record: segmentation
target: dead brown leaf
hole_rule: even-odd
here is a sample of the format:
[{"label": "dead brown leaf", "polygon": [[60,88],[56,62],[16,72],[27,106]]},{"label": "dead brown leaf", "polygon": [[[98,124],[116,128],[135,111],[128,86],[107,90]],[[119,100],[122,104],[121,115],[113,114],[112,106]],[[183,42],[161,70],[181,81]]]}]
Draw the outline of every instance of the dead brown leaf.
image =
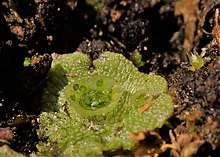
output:
[{"label": "dead brown leaf", "polygon": [[147,102],[144,106],[143,106],[138,109],[139,113],[142,113],[148,109],[152,106],[152,101]]},{"label": "dead brown leaf", "polygon": [[198,19],[198,12],[199,12],[198,8],[200,0],[181,0],[176,2],[174,7],[175,11],[175,16],[179,16],[182,15],[184,20],[185,30],[185,37],[183,46],[186,52],[190,52],[193,47],[194,37],[195,39],[196,27],[196,23]]}]

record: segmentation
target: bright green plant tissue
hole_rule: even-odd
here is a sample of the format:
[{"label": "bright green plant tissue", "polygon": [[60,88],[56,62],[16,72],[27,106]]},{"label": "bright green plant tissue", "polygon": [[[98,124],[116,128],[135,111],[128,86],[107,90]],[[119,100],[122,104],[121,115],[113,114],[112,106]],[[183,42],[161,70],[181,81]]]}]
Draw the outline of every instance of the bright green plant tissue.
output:
[{"label": "bright green plant tissue", "polygon": [[[43,96],[43,111],[39,117],[40,127],[38,131],[39,138],[47,138],[48,141],[39,143],[37,147],[39,151],[37,154],[41,155],[45,154],[53,156],[102,156],[102,151],[113,151],[119,148],[130,149],[136,142],[127,137],[133,133],[137,133],[141,131],[148,131],[162,126],[168,118],[172,115],[173,109],[172,97],[167,94],[167,83],[165,79],[157,75],[140,73],[134,65],[122,55],[110,52],[104,52],[97,60],[91,61],[88,55],[78,52],[74,53],[61,55],[53,61],[51,69],[49,73],[48,83]],[[140,111],[146,104],[150,106]]]}]

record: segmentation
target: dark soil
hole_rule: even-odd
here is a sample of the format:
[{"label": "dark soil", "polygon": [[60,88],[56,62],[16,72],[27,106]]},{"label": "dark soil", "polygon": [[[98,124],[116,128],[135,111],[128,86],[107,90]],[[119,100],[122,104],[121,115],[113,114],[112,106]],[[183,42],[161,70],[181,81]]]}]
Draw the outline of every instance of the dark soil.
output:
[{"label": "dark soil", "polygon": [[[8,144],[11,148],[28,156],[32,151],[37,151],[36,146],[39,140],[36,133],[38,127],[37,118],[40,112],[41,101],[40,103],[41,94],[52,60],[51,56],[52,52],[61,53],[71,53],[77,50],[89,54],[92,59],[98,58],[100,53],[107,50],[122,54],[130,60],[144,73],[154,72],[166,78],[169,84],[169,91],[175,103],[175,112],[166,125],[160,129],[147,133],[146,139],[138,144],[132,151],[120,150],[113,152],[104,152],[108,156],[121,155],[130,156],[137,155],[142,156],[147,155],[151,156],[158,155],[164,157],[172,156],[176,157],[197,156],[208,156],[217,157],[220,152],[220,62],[219,54],[220,40],[220,29],[218,25],[219,18],[216,11],[219,7],[220,1],[204,0],[197,0],[193,1],[181,0],[177,2],[172,0],[78,0],[28,0],[24,1],[18,0],[3,0],[0,4],[0,108],[0,145]],[[189,51],[197,51],[200,55],[203,47],[205,50],[206,64],[194,72],[186,68],[190,66],[189,59]],[[194,9],[181,9],[189,6]],[[184,62],[189,65],[183,66]],[[24,65],[24,61],[28,63]]]}]

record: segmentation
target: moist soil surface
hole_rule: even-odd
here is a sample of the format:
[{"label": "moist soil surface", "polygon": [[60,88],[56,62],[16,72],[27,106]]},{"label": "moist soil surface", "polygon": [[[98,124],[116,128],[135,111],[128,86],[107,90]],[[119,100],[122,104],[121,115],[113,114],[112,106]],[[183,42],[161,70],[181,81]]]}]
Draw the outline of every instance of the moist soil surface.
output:
[{"label": "moist soil surface", "polygon": [[38,127],[37,119],[41,110],[41,96],[52,60],[51,54],[55,52],[61,54],[81,51],[89,55],[92,59],[96,59],[103,51],[110,51],[123,54],[128,59],[142,72],[147,73],[153,72],[167,78],[169,89],[169,94],[173,96],[175,107],[174,113],[162,128],[145,133],[145,139],[140,141],[131,151],[121,150],[110,152],[102,152],[107,156],[160,156],[165,157],[172,156],[176,157],[203,156],[217,157],[220,152],[220,60],[220,40],[219,11],[220,0],[196,0],[192,1],[184,0],[107,0],[29,0],[24,1],[18,0],[3,0],[0,4],[0,119],[0,145],[8,145],[14,150],[28,156],[33,152],[37,151],[36,145],[39,141],[36,131]]}]

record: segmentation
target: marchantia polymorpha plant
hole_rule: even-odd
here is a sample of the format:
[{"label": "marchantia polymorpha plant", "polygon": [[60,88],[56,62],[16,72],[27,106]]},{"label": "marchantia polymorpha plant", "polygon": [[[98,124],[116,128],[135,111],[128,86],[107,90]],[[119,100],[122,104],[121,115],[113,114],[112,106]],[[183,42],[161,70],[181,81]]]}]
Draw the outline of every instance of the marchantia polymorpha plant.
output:
[{"label": "marchantia polymorpha plant", "polygon": [[[134,146],[135,142],[127,137],[133,133],[137,133],[141,131],[149,131],[161,127],[172,114],[174,109],[171,96],[167,95],[167,82],[163,77],[153,74],[146,74],[139,72],[137,68],[128,60],[120,54],[109,52],[102,53],[98,59],[91,61],[88,55],[78,52],[71,54],[63,54],[53,60],[51,70],[49,71],[48,80],[43,96],[43,105],[39,120],[40,124],[38,134],[40,139],[47,138],[46,142],[40,142],[37,146],[38,152],[32,156],[42,156],[46,154],[54,156],[103,156],[103,151],[113,151],[122,147],[129,150]],[[148,104],[147,108],[143,107]]]}]

